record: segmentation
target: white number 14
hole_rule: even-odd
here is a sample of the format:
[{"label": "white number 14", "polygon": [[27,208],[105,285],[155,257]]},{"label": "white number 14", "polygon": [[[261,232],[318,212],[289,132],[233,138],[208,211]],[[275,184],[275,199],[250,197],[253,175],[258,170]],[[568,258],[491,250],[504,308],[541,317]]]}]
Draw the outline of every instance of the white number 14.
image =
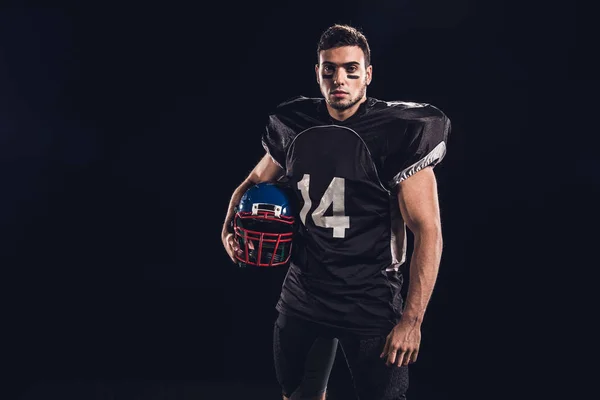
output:
[{"label": "white number 14", "polygon": [[[333,229],[333,237],[338,238],[345,238],[345,229],[350,227],[349,217],[344,215],[345,211],[344,202],[345,186],[345,182],[344,178],[334,177],[322,197],[318,206],[313,212],[311,216],[316,226]],[[301,193],[304,201],[304,204],[300,212],[300,217],[303,223],[306,224],[306,217],[312,205],[309,194],[310,178],[310,174],[304,174],[302,180],[298,182],[297,186]],[[327,216],[323,215],[331,204],[333,204],[333,216]]]}]

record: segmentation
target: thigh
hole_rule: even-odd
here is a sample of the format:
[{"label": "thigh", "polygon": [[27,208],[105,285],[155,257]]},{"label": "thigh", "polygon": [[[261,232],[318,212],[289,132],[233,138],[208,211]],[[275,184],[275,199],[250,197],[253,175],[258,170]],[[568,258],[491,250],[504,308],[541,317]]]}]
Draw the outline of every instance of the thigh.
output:
[{"label": "thigh", "polygon": [[274,325],[273,349],[276,376],[284,395],[289,398],[293,395],[297,396],[310,397],[320,394],[325,391],[335,356],[338,342],[336,338],[320,335],[314,324],[301,320],[280,315]]},{"label": "thigh", "polygon": [[386,366],[384,360],[379,358],[386,339],[384,335],[379,337],[357,338],[346,338],[340,339],[340,349],[343,353],[347,361],[357,394],[360,400],[405,400],[408,387],[408,367]]}]

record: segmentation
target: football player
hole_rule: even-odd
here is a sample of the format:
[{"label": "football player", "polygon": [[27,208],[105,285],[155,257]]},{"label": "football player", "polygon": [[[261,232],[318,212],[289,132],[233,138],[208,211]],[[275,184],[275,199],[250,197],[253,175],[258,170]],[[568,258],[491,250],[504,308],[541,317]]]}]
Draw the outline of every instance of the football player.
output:
[{"label": "football player", "polygon": [[[436,179],[432,168],[444,158],[450,126],[449,117],[431,104],[383,100],[367,97],[366,91],[373,77],[369,45],[363,33],[351,26],[335,24],[322,33],[317,48],[316,80],[324,98],[296,97],[281,104],[269,115],[262,141],[266,154],[232,196],[222,233],[223,245],[234,263],[242,252],[228,228],[240,198],[253,184],[284,178],[297,195],[300,224],[293,241],[292,255],[276,308],[280,314],[274,324],[274,358],[276,374],[285,399],[324,399],[336,351],[341,352],[351,372],[354,392],[360,400],[405,400],[408,386],[408,365],[417,360],[421,341],[421,325],[436,281],[442,250],[442,236]],[[406,255],[406,225],[415,236],[410,268],[406,301],[400,293],[404,276],[399,269]]]}]

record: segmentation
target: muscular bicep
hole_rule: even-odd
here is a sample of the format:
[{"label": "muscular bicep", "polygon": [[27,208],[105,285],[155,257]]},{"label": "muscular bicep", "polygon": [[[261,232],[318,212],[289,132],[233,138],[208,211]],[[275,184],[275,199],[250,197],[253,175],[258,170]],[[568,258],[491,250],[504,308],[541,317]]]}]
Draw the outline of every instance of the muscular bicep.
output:
[{"label": "muscular bicep", "polygon": [[424,229],[440,230],[441,226],[436,178],[432,167],[426,167],[398,184],[398,198],[399,206],[403,219],[406,223],[409,229],[414,233]]},{"label": "muscular bicep", "polygon": [[266,182],[271,181],[277,180],[283,173],[283,169],[278,165],[267,152],[250,173],[247,179],[251,182],[256,183]]}]

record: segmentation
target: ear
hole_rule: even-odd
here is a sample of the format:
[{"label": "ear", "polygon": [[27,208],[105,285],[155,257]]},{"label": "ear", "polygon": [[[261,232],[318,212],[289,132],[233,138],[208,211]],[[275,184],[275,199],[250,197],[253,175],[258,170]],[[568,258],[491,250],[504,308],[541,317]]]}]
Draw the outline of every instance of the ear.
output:
[{"label": "ear", "polygon": [[366,82],[368,86],[371,82],[372,78],[372,65],[369,65],[366,69]]},{"label": "ear", "polygon": [[315,64],[315,71],[317,82],[320,86],[320,81],[319,68],[319,64]]}]

